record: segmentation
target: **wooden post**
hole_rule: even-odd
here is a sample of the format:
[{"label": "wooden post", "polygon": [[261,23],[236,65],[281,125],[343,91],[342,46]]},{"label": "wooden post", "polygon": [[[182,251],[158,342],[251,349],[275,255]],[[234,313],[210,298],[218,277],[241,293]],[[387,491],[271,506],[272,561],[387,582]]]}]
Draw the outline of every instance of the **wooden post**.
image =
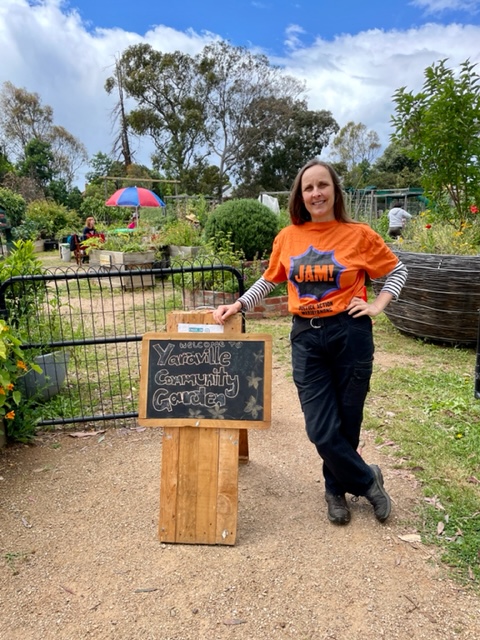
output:
[{"label": "wooden post", "polygon": [[[183,420],[188,425],[182,425],[181,420],[171,420],[175,425],[163,424],[162,458],[161,463],[159,537],[161,542],[234,545],[236,537],[238,510],[238,462],[248,463],[248,428],[239,428],[239,422],[232,422],[231,428],[227,420],[218,420],[218,429],[214,420],[204,420],[205,426],[199,421],[198,427],[192,420]],[[214,324],[211,311],[172,311],[167,318],[167,335],[171,334],[178,338],[181,325],[205,325]],[[241,315],[236,315],[228,319],[223,334],[218,334],[218,339],[228,339],[237,335],[244,340],[248,339],[241,331]],[[145,405],[145,379],[147,375],[145,362],[142,358],[141,407]],[[145,410],[141,408],[139,422],[148,426],[158,426],[146,414]],[[271,351],[269,342],[266,369],[271,371]],[[187,340],[202,340],[202,333],[193,333]],[[265,424],[259,428],[269,427],[270,410],[267,406]],[[271,388],[271,372],[265,382],[265,389]],[[271,393],[269,389],[267,405],[271,400]]]}]

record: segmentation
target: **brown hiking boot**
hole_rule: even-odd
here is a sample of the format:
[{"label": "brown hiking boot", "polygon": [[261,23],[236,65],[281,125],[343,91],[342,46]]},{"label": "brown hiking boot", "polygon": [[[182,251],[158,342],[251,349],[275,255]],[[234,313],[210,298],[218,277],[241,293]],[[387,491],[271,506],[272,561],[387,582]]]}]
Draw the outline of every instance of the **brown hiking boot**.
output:
[{"label": "brown hiking boot", "polygon": [[350,521],[351,515],[345,499],[345,495],[334,495],[328,492],[324,494],[328,507],[328,518],[332,523],[344,525]]}]

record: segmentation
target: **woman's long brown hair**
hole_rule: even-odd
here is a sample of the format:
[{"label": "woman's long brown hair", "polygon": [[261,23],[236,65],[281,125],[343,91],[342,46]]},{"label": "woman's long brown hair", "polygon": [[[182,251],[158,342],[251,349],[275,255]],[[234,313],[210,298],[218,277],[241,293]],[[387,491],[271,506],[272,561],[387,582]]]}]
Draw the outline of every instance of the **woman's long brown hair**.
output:
[{"label": "woman's long brown hair", "polygon": [[331,176],[334,187],[334,216],[337,221],[346,222],[353,222],[346,210],[343,193],[338,175],[328,163],[314,159],[304,165],[299,171],[295,179],[289,199],[289,211],[292,224],[296,225],[300,225],[306,222],[311,221],[311,217],[305,206],[303,198],[301,184],[303,175],[306,170],[314,166],[321,166],[326,168]]}]

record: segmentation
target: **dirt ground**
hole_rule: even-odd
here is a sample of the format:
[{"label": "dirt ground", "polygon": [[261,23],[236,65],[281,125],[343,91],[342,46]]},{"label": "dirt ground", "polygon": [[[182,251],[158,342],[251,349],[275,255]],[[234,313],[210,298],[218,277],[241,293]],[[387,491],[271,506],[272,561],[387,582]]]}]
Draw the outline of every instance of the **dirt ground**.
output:
[{"label": "dirt ground", "polygon": [[[239,504],[237,541],[234,546],[166,545],[157,540],[161,449],[161,429],[113,430],[79,439],[67,434],[41,436],[35,446],[14,446],[0,453],[0,639],[5,640],[108,640],[266,640],[294,638],[298,640],[363,640],[370,637],[391,640],[477,640],[480,636],[480,596],[449,579],[446,570],[438,561],[435,549],[401,538],[416,533],[413,516],[422,496],[413,473],[396,469],[388,447],[375,447],[372,434],[364,433],[363,457],[381,465],[394,506],[390,519],[383,526],[375,520],[371,506],[362,498],[352,505],[352,522],[342,528],[327,522],[320,463],[306,436],[295,389],[283,366],[274,365],[272,429],[250,432],[250,462],[239,470]],[[375,366],[395,366],[378,355]]]}]

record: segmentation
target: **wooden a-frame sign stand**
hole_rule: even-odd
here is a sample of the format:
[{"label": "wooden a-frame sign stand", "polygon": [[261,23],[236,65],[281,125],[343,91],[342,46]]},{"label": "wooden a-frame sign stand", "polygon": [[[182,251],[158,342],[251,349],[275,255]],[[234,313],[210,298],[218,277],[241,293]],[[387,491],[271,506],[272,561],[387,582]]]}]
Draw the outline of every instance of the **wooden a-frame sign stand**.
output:
[{"label": "wooden a-frame sign stand", "polygon": [[[163,428],[160,489],[159,537],[161,542],[178,543],[234,545],[236,537],[238,506],[238,463],[247,463],[249,458],[248,428],[269,428],[271,421],[271,336],[262,334],[241,334],[241,315],[231,316],[223,327],[223,333],[178,333],[179,325],[205,326],[214,324],[212,311],[174,311],[169,314],[167,320],[167,333],[146,333],[143,339],[140,390],[139,425]],[[262,375],[252,375],[243,386],[253,385],[246,392],[255,391],[260,379],[263,391],[261,419],[255,419],[255,410],[251,420],[222,418],[221,411],[215,419],[195,418],[191,410],[179,417],[152,417],[152,395],[160,397],[155,406],[160,406],[170,401],[160,398],[169,394],[159,386],[162,380],[172,380],[165,368],[158,368],[157,358],[153,356],[152,346],[165,355],[175,344],[182,355],[176,358],[178,362],[194,341],[208,345],[210,341],[223,344],[235,344],[237,350],[246,345],[241,354],[253,346],[262,344]],[[233,347],[232,354],[223,355],[232,367],[246,378],[248,366],[243,363]],[[180,393],[178,385],[172,387],[171,397],[178,398]],[[241,376],[224,375],[230,381]],[[169,404],[172,413],[181,409]],[[185,377],[193,375],[191,366]],[[246,404],[251,408],[254,404],[251,399]],[[164,365],[165,357],[159,359]],[[178,376],[175,380],[186,379]],[[218,372],[218,367],[212,370]]]}]

